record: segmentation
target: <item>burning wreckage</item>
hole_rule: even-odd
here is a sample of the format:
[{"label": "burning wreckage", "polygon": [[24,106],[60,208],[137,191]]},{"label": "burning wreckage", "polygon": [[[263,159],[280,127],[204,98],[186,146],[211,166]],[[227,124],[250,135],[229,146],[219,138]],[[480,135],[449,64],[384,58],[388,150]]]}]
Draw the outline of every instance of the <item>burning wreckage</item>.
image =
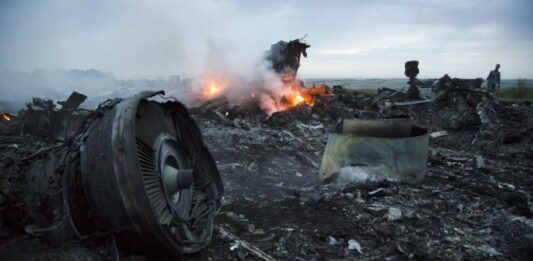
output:
[{"label": "burning wreckage", "polygon": [[[527,260],[533,253],[532,155],[533,107],[529,102],[496,101],[481,85],[483,80],[456,79],[447,75],[430,84],[417,81],[418,62],[410,61],[405,65],[409,88],[407,92],[383,88],[376,94],[363,93],[338,86],[305,87],[296,78],[300,56],[309,46],[287,47],[301,42],[296,40],[273,45],[267,57],[289,90],[277,102],[276,111],[264,111],[254,95],[239,105],[231,104],[222,94],[188,110],[178,102],[157,102],[157,93],[143,93],[121,100],[110,100],[93,111],[76,109],[85,97],[75,93],[57,110],[51,101],[34,100],[27,109],[16,114],[2,114],[0,145],[1,189],[0,208],[2,219],[0,257],[11,259],[32,259],[39,253],[56,260],[76,257],[88,259],[135,258],[136,254],[164,256],[195,252],[184,257],[189,260],[462,260],[468,259]],[[419,87],[431,87],[431,99],[421,99]],[[40,241],[31,240],[33,235],[61,248],[49,248]],[[39,250],[28,252],[28,247]]]}]

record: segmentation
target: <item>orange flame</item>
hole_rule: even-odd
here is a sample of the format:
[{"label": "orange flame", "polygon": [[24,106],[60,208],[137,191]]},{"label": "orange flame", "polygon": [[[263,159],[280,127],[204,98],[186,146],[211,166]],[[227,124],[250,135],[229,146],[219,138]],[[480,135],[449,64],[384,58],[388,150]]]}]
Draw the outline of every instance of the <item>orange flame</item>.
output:
[{"label": "orange flame", "polygon": [[316,101],[320,97],[327,96],[331,96],[332,93],[328,86],[322,85],[319,87],[314,86],[306,89],[297,85],[292,86],[294,93],[285,97],[287,101],[283,110],[290,109],[288,108],[294,107],[300,104],[305,104],[311,107],[315,105]]},{"label": "orange flame", "polygon": [[212,99],[217,97],[221,95],[223,90],[224,89],[222,85],[215,82],[210,82],[204,89],[204,96],[208,99]]},{"label": "orange flame", "polygon": [[314,106],[314,101],[312,97],[305,92],[296,91],[296,93],[290,97],[289,96],[290,106],[288,107],[293,107],[303,103],[308,105],[309,106]]},{"label": "orange flame", "polygon": [[325,85],[318,87],[305,88],[303,82],[295,78],[295,74],[284,74],[280,79],[285,88],[268,88],[262,89],[261,86],[258,86],[247,93],[243,93],[240,97],[235,97],[235,92],[231,92],[232,85],[222,79],[211,79],[204,81],[200,90],[198,97],[198,101],[205,101],[217,98],[225,94],[232,99],[231,103],[245,103],[249,101],[254,101],[258,103],[262,109],[266,112],[268,116],[275,112],[286,110],[301,105],[314,107],[316,103],[323,98],[320,97],[332,95],[331,89]]},{"label": "orange flame", "polygon": [[213,83],[212,83],[209,88],[209,94],[210,96],[214,96],[220,93],[221,88],[217,85]]},{"label": "orange flame", "polygon": [[8,114],[4,113],[2,113],[2,119],[5,121],[11,121],[12,120],[10,116]]}]

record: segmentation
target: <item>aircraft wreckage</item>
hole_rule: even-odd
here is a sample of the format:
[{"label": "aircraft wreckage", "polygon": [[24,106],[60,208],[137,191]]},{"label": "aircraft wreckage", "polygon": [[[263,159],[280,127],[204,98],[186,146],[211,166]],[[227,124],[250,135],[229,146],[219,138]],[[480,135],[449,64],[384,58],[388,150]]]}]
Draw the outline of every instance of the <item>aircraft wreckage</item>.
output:
[{"label": "aircraft wreckage", "polygon": [[[92,111],[77,108],[87,97],[76,92],[58,106],[49,100],[34,99],[19,113],[2,112],[0,120],[0,215],[0,259],[33,259],[46,251],[52,260],[135,258],[134,254],[160,258],[190,253],[188,260],[396,260],[509,260],[529,260],[533,241],[531,160],[533,135],[533,108],[530,102],[497,101],[481,85],[483,80],[451,78],[447,75],[429,84],[418,80],[418,61],[405,63],[405,74],[409,79],[407,92],[383,88],[372,94],[348,89],[341,86],[305,86],[295,78],[301,56],[310,45],[295,40],[274,44],[266,56],[274,70],[291,89],[270,115],[259,107],[256,96],[273,93],[256,93],[244,104],[233,105],[224,97],[210,97],[196,107],[187,109],[181,103],[162,97],[163,92],[143,92],[128,98],[108,100]],[[431,87],[431,98],[420,98],[420,89]],[[34,236],[43,239],[45,247],[34,242]],[[83,247],[68,244],[80,241]]]},{"label": "aircraft wreckage", "polygon": [[[166,255],[176,255],[195,252],[206,246],[212,237],[214,215],[220,207],[223,187],[215,162],[203,142],[201,133],[183,104],[175,101],[159,102],[149,99],[164,92],[144,92],[128,98],[112,100],[102,104],[94,111],[77,110],[78,100],[84,100],[82,95],[75,93],[66,101],[61,110],[54,110],[47,101],[44,109],[34,109],[32,104],[19,116],[17,128],[25,128],[37,135],[50,135],[49,140],[60,138],[65,141],[45,146],[4,169],[2,184],[8,188],[3,195],[9,195],[11,200],[8,206],[3,210],[4,222],[14,224],[32,235],[41,237],[54,246],[68,240],[88,240],[106,235],[113,236],[119,246],[135,253]],[[30,122],[44,124],[48,129],[27,129]]]}]

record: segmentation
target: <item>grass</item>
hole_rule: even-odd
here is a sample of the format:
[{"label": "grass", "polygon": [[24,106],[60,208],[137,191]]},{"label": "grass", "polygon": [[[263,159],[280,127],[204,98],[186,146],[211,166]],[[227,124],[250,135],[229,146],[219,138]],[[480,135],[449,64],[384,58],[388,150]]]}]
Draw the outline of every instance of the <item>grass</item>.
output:
[{"label": "grass", "polygon": [[[501,100],[520,101],[533,101],[533,87],[527,85],[526,81],[522,79],[518,79],[514,86],[508,88],[496,90],[496,94],[497,98]],[[354,89],[350,91],[356,91],[361,93],[370,94],[376,94],[378,89],[366,89],[362,88],[360,89]],[[425,98],[429,98],[433,95],[430,93],[424,93],[424,92],[420,95]]]},{"label": "grass", "polygon": [[515,85],[509,88],[504,89],[500,89],[496,91],[496,95],[498,99],[507,100],[524,100],[533,101],[533,88],[528,86],[527,86],[526,82],[522,79],[519,79]]},{"label": "grass", "polygon": [[354,91],[365,94],[377,94],[377,89],[366,89],[363,88],[359,89],[354,89],[350,91]]},{"label": "grass", "polygon": [[[354,89],[351,91],[356,91],[360,93],[367,94],[373,94],[373,95],[377,94],[378,89],[368,89],[362,88],[360,89]],[[425,92],[421,90],[420,96],[423,98],[430,98],[432,97],[432,93],[430,92]]]}]

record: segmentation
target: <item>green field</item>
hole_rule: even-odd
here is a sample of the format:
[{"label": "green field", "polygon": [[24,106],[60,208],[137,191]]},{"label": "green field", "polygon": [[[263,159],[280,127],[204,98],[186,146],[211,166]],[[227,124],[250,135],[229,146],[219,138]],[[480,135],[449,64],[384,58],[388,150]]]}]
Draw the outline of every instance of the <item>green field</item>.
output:
[{"label": "green field", "polygon": [[[522,79],[518,79],[513,85],[503,88],[496,90],[496,95],[499,100],[524,101],[533,101],[533,86],[528,85],[526,81]],[[368,88],[351,89],[351,90],[367,94],[376,94],[378,89]],[[422,97],[427,98],[431,97],[431,93],[427,92],[422,92],[421,95]]]},{"label": "green field", "polygon": [[505,100],[510,100],[533,101],[533,87],[527,85],[525,81],[521,79],[519,79],[514,86],[504,89],[499,89],[496,91],[496,95],[498,99]]}]

